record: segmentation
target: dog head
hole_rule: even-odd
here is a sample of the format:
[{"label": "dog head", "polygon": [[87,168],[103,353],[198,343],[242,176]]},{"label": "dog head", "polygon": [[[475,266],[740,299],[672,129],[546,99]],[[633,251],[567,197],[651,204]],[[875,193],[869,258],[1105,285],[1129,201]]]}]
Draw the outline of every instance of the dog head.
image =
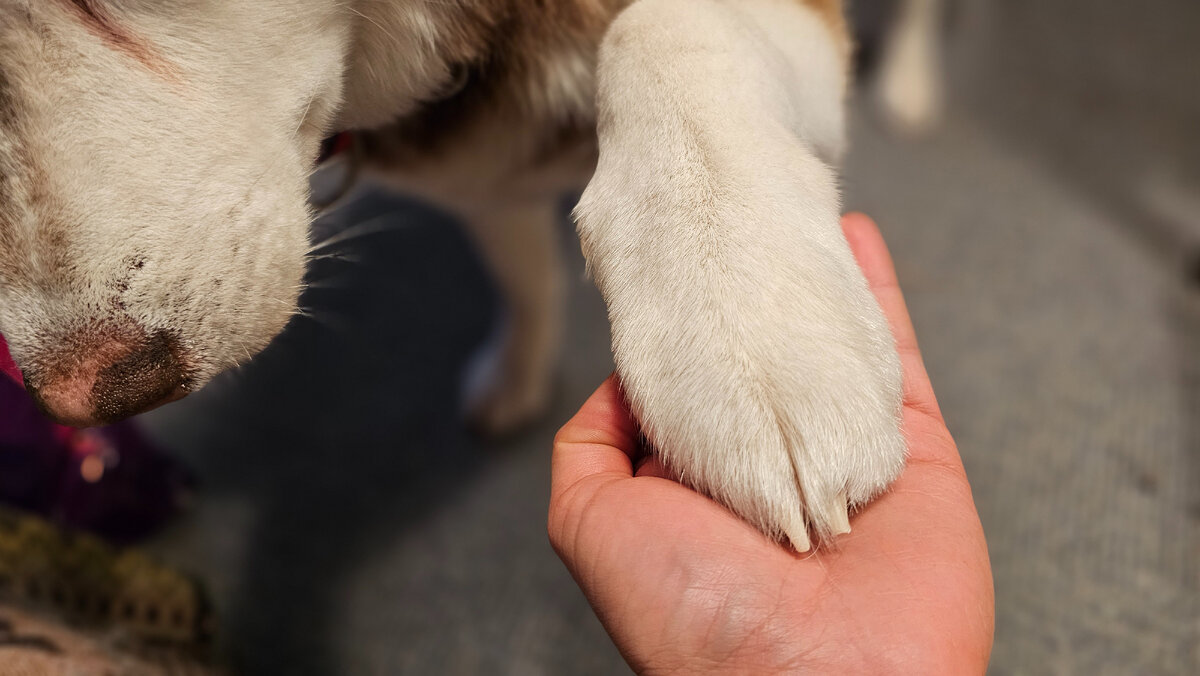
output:
[{"label": "dog head", "polygon": [[184,0],[0,0],[0,327],[33,395],[53,418],[79,427],[110,422],[177,398],[265,347],[295,314],[308,248],[307,176],[340,100],[344,52],[340,31],[315,2]]}]

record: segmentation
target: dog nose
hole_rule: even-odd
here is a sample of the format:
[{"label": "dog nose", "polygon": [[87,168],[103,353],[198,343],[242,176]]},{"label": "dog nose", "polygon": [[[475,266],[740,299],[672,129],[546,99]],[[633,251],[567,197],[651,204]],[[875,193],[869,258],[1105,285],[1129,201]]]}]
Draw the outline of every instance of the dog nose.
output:
[{"label": "dog nose", "polygon": [[113,423],[182,398],[188,393],[188,379],[186,371],[179,359],[177,342],[164,332],[131,340],[125,339],[109,340],[86,352],[81,358],[58,360],[56,366],[26,376],[27,388],[40,409],[55,422],[74,427],[89,427]]}]

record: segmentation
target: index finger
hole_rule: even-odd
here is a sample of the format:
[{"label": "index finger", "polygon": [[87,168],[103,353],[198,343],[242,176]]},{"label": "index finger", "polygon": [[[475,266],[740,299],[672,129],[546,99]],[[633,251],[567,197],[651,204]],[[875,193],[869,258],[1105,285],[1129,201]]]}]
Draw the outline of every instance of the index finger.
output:
[{"label": "index finger", "polygon": [[617,378],[613,373],[589,398],[576,415],[561,428],[555,438],[552,459],[552,496],[558,496],[583,479],[599,474],[627,478],[633,475],[632,457],[638,448],[639,433],[620,388]]}]

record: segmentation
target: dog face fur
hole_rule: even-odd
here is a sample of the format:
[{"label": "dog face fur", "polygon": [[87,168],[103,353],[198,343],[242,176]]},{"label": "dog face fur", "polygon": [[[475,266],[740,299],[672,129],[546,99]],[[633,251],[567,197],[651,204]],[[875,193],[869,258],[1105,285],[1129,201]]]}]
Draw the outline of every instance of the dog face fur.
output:
[{"label": "dog face fur", "polygon": [[[295,313],[308,244],[307,178],[321,138],[334,129],[372,129],[402,120],[397,130],[423,127],[425,133],[411,143],[428,152],[455,135],[467,136],[489,118],[524,118],[526,127],[545,131],[522,138],[508,154],[535,155],[562,125],[590,123],[595,52],[606,24],[626,0],[553,3],[525,21],[520,0],[488,0],[463,6],[414,0],[351,5],[320,0],[241,2],[214,0],[0,0],[0,94],[4,116],[0,120],[0,332],[8,336],[14,357],[33,381],[64,368],[118,331],[170,336],[180,347],[191,388],[260,351]],[[465,73],[475,82],[470,92],[433,106]]]},{"label": "dog face fur", "polygon": [[0,0],[0,289],[0,330],[8,337],[14,357],[32,381],[82,358],[76,353],[123,334],[169,334],[181,353],[190,384],[198,384],[263,348],[294,314],[304,271],[309,213],[306,206],[307,176],[321,138],[340,102],[343,34],[326,2],[218,2],[107,0]]}]

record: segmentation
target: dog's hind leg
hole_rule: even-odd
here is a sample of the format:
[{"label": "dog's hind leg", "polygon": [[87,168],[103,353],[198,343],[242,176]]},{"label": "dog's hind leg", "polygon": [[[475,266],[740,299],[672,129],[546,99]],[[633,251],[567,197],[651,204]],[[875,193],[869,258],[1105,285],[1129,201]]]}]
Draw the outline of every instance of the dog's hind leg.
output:
[{"label": "dog's hind leg", "polygon": [[505,305],[498,351],[487,350],[482,365],[470,377],[466,391],[471,421],[477,431],[489,436],[507,435],[534,421],[545,409],[559,362],[564,318],[565,269],[558,227],[563,225],[562,198],[582,188],[595,165],[595,143],[592,134],[552,134],[520,117],[495,116],[478,120],[436,151],[407,149],[403,129],[379,132],[373,140],[377,149],[369,173],[391,188],[415,196],[454,215],[474,241]]},{"label": "dog's hind leg", "polygon": [[558,365],[563,331],[565,275],[561,249],[555,228],[559,218],[557,201],[540,196],[506,200],[496,200],[473,206],[464,215],[464,220],[486,261],[506,305],[506,315],[496,376],[473,405],[473,422],[485,435],[502,435],[515,431],[542,413],[548,401],[552,380]]}]

